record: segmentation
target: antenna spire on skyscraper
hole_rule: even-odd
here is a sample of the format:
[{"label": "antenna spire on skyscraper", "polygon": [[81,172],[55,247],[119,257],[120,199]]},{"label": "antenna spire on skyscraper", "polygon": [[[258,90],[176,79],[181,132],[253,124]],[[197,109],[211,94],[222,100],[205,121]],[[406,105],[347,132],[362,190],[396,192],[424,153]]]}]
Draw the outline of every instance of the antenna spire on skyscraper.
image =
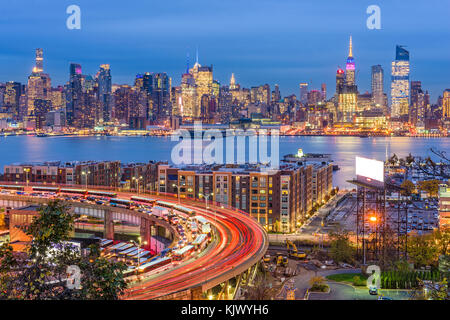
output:
[{"label": "antenna spire on skyscraper", "polygon": [[186,74],[189,73],[189,50],[187,53],[187,65]]},{"label": "antenna spire on skyscraper", "polygon": [[349,47],[349,57],[352,57],[353,56],[352,49],[352,36],[350,36]]},{"label": "antenna spire on skyscraper", "polygon": [[196,63],[197,65],[199,60],[198,57],[198,45],[196,48]]}]

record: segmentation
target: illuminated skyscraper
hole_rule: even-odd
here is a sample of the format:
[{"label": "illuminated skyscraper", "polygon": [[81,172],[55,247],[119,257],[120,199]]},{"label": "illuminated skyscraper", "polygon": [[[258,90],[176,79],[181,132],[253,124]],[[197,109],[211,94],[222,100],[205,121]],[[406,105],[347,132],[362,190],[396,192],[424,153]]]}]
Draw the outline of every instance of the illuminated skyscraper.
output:
[{"label": "illuminated skyscraper", "polygon": [[187,73],[182,75],[181,92],[181,101],[179,101],[179,114],[184,117],[197,118],[200,116],[200,106],[197,102],[197,88],[194,77],[191,73]]},{"label": "illuminated skyscraper", "polygon": [[336,73],[336,94],[337,96],[342,92],[344,84],[345,84],[345,73],[343,69],[339,68],[338,69]]},{"label": "illuminated skyscraper", "polygon": [[19,119],[19,107],[20,97],[22,93],[22,87],[21,83],[12,81],[6,83],[4,98],[4,104],[10,109],[14,119]]},{"label": "illuminated skyscraper", "polygon": [[371,83],[372,94],[373,104],[378,107],[384,107],[384,72],[381,65],[375,65],[371,68],[372,72]]},{"label": "illuminated skyscraper", "polygon": [[343,73],[341,69],[338,69],[336,77],[336,82],[338,97],[337,121],[347,123],[353,122],[353,117],[357,109],[357,101],[358,91],[357,87],[355,83],[355,64],[353,54],[352,37],[350,37],[349,48],[349,52],[346,64],[345,81],[343,81]]},{"label": "illuminated skyscraper", "polygon": [[199,110],[196,117],[200,116],[200,109],[202,98],[205,95],[209,97],[212,93],[213,83],[213,68],[211,65],[210,67],[206,66],[201,66],[197,61],[194,66],[194,67],[190,69],[190,73],[195,81],[196,89],[196,94],[197,98],[196,105],[197,105],[195,109]]},{"label": "illuminated skyscraper", "polygon": [[39,73],[43,72],[43,52],[42,48],[37,48],[36,51],[36,56],[35,60],[36,60],[35,68],[34,72]]},{"label": "illuminated skyscraper", "polygon": [[69,81],[66,87],[66,121],[69,126],[74,126],[76,122],[75,119],[79,116],[82,111],[81,109],[82,101],[82,69],[80,64],[71,63],[69,69]]},{"label": "illuminated skyscraper", "polygon": [[306,105],[308,100],[308,84],[306,83],[300,83],[300,94],[299,98],[300,102],[304,105]]},{"label": "illuminated skyscraper", "polygon": [[229,89],[232,90],[236,89],[237,88],[236,83],[235,77],[233,72],[232,75],[233,76],[231,76]]},{"label": "illuminated skyscraper", "polygon": [[443,105],[443,119],[450,119],[450,89],[446,89],[443,94],[442,107]]},{"label": "illuminated skyscraper", "polygon": [[327,93],[326,84],[324,83],[321,84],[321,89],[322,99],[324,102],[327,98]]},{"label": "illuminated skyscraper", "polygon": [[97,118],[98,122],[101,124],[105,122],[109,122],[111,118],[112,106],[111,90],[112,82],[110,71],[110,66],[111,65],[107,64],[100,65],[100,69],[97,74],[98,87],[99,107]]},{"label": "illuminated skyscraper", "polygon": [[[27,115],[31,117],[35,116],[35,100],[51,100],[51,80],[48,74],[43,73],[43,51],[39,47],[36,51],[35,66],[31,74],[28,78],[27,99]],[[51,102],[48,103],[51,104]]]},{"label": "illuminated skyscraper", "polygon": [[170,101],[170,96],[171,80],[166,73],[154,73],[152,79],[151,94],[153,105],[153,114],[159,116],[168,116],[170,113],[170,107],[169,109]]},{"label": "illuminated skyscraper", "polygon": [[349,52],[346,65],[346,85],[351,86],[355,84],[355,64],[353,56],[352,45],[352,38],[350,35],[349,48]]},{"label": "illuminated skyscraper", "polygon": [[397,45],[396,48],[396,59],[392,62],[391,75],[391,116],[394,118],[404,118],[408,116],[409,112],[410,89],[409,76],[410,71],[409,52],[401,46]]}]

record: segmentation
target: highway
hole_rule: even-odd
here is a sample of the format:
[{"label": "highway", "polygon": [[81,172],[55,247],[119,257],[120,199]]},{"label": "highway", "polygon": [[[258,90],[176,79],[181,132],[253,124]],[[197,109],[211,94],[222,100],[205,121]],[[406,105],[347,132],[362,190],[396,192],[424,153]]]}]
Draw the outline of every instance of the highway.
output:
[{"label": "highway", "polygon": [[[201,287],[203,292],[225,281],[246,271],[252,266],[261,260],[269,245],[267,234],[263,228],[256,220],[245,213],[232,209],[215,206],[213,212],[211,207],[206,211],[204,203],[191,200],[182,200],[180,205],[195,210],[197,215],[205,217],[214,226],[213,241],[201,253],[196,253],[181,261],[172,262],[169,266],[162,267],[161,270],[155,270],[140,275],[140,280],[131,283],[123,298],[133,300],[141,300],[161,298],[167,295],[193,288]],[[178,200],[173,197],[167,197],[155,195],[147,195],[154,199],[178,204]],[[134,193],[117,192],[117,198],[124,199],[129,199]]]},{"label": "highway", "polygon": [[139,284],[135,284],[127,293],[126,299],[152,299],[176,292],[199,286],[205,290],[225,281],[230,278],[243,272],[261,259],[268,247],[268,241],[265,231],[253,218],[233,210],[217,208],[215,214],[209,210],[205,210],[203,206],[195,206],[183,204],[183,206],[195,209],[197,213],[210,220],[217,230],[215,243],[204,254],[192,259],[187,260],[157,276],[146,277]]}]

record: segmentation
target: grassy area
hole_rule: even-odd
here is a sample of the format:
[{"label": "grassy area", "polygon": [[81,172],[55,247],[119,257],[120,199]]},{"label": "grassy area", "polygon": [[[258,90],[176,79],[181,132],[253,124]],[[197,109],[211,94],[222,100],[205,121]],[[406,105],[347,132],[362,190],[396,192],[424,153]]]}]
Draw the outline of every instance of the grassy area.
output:
[{"label": "grassy area", "polygon": [[327,276],[325,277],[329,280],[335,281],[338,282],[345,282],[350,283],[355,286],[366,286],[366,281],[368,277],[368,275],[359,273],[342,273],[340,274],[335,274]]}]

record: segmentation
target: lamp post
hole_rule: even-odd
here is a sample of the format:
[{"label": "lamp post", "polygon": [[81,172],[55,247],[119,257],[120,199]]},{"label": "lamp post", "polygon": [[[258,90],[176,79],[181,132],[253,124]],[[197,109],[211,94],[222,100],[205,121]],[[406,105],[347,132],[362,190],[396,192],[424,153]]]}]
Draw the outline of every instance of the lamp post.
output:
[{"label": "lamp post", "polygon": [[25,168],[23,169],[26,175],[26,186],[28,187],[29,180],[28,177],[28,173],[30,172],[30,168]]},{"label": "lamp post", "polygon": [[176,186],[177,189],[177,193],[178,203],[180,203],[180,190],[179,185],[174,184],[172,185],[175,189]]},{"label": "lamp post", "polygon": [[[205,208],[208,209],[208,200],[210,196],[214,196],[214,193],[211,193],[206,195],[202,193],[199,193],[199,199],[202,195],[204,197],[206,201],[205,204]],[[215,223],[216,221],[216,211],[214,207]]]},{"label": "lamp post", "polygon": [[82,171],[82,174],[85,178],[85,187],[87,190],[87,186],[88,174],[90,174],[90,171]]},{"label": "lamp post", "polygon": [[[136,268],[136,275],[138,275],[138,269],[140,266],[140,254],[139,250],[141,246],[142,242],[141,244],[141,237],[139,236],[138,238],[139,244],[134,241],[135,240],[130,240],[130,242],[134,244],[137,247],[138,251],[137,255],[138,259],[138,264]],[[146,243],[148,242],[144,241],[144,245],[148,244]]]}]

